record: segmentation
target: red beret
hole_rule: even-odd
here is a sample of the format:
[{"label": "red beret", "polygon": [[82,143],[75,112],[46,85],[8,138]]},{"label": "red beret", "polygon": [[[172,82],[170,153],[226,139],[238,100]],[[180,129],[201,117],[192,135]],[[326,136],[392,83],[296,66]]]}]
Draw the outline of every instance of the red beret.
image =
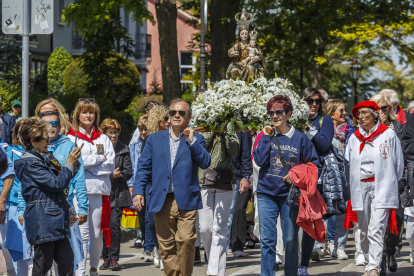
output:
[{"label": "red beret", "polygon": [[379,106],[373,101],[366,100],[366,101],[361,102],[356,105],[352,110],[352,115],[357,119],[359,119],[357,115],[358,110],[361,108],[369,108],[375,110],[373,111],[377,111],[379,110]]}]

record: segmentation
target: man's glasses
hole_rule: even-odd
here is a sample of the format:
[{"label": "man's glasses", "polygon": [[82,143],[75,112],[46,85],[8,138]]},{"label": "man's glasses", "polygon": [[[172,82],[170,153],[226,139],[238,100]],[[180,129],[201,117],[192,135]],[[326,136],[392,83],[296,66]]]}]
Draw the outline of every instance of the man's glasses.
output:
[{"label": "man's glasses", "polygon": [[389,111],[388,110],[388,106],[383,106],[378,108],[383,112]]},{"label": "man's glasses", "polygon": [[358,111],[356,115],[357,115],[358,118],[362,117],[360,116],[364,117],[370,113],[370,111],[366,111],[362,110],[364,111]]},{"label": "man's glasses", "polygon": [[12,107],[17,108],[21,108],[21,106],[19,105],[15,105]]},{"label": "man's glasses", "polygon": [[164,121],[167,121],[165,122],[169,121],[169,116],[165,116],[163,117]]},{"label": "man's glasses", "polygon": [[169,113],[170,116],[172,117],[176,115],[177,113],[178,112],[181,117],[185,117],[186,115],[186,111],[181,111],[183,110],[178,111],[174,110],[170,110]]},{"label": "man's glasses", "polygon": [[108,131],[105,133],[109,136],[117,136],[121,133],[117,132],[114,132]]},{"label": "man's glasses", "polygon": [[271,117],[275,115],[279,117],[283,116],[284,112],[284,110],[277,110],[275,111],[269,110],[268,109],[267,114]]},{"label": "man's glasses", "polygon": [[90,103],[95,103],[95,99],[89,98],[90,99],[85,98],[81,98],[80,97],[79,102],[88,101]]},{"label": "man's glasses", "polygon": [[42,140],[43,138],[44,142],[45,140],[47,144],[48,143],[50,142],[50,138],[48,137],[49,138],[45,138],[41,137]]},{"label": "man's glasses", "polygon": [[52,122],[48,122],[54,127],[56,127],[60,125],[60,122],[58,121],[50,121]]},{"label": "man's glasses", "polygon": [[307,100],[306,98],[306,103],[307,101],[308,105],[313,105],[315,103],[316,105],[320,105],[322,101],[320,100],[322,99],[316,99],[308,98]]}]

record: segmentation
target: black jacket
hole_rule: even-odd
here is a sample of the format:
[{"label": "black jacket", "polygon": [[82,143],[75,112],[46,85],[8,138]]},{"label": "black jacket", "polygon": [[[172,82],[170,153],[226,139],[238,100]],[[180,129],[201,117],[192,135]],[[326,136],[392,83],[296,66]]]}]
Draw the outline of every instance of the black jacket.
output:
[{"label": "black jacket", "polygon": [[16,122],[13,116],[10,115],[2,111],[1,111],[3,122],[2,130],[3,130],[1,138],[3,138],[3,140],[4,142],[10,144],[8,145],[12,145],[12,138],[14,129]]},{"label": "black jacket", "polygon": [[119,168],[121,175],[119,178],[115,179],[113,177],[113,172],[110,176],[111,184],[111,189],[110,198],[111,208],[121,208],[130,207],[132,204],[131,195],[128,188],[127,181],[131,178],[133,174],[132,169],[132,164],[130,156],[130,152],[128,146],[124,144],[118,140],[118,141],[114,149],[115,153],[115,169]]},{"label": "black jacket", "polygon": [[252,175],[253,171],[251,155],[252,145],[252,136],[250,131],[244,132],[235,132],[239,140],[239,147],[240,147],[238,155],[232,158],[232,165],[235,171],[236,180],[240,180],[244,177],[249,177]]}]

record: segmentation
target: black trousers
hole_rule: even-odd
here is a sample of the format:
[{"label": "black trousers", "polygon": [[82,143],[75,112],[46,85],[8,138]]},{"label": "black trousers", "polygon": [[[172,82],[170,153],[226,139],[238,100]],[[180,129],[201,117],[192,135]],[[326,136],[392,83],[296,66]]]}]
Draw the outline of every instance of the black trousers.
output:
[{"label": "black trousers", "polygon": [[394,255],[397,247],[400,241],[400,236],[402,236],[402,232],[404,220],[404,209],[400,206],[396,211],[397,228],[399,232],[399,235],[395,235],[391,233],[389,233],[388,226],[387,227],[387,231],[385,235],[384,242],[384,253],[386,253],[390,255]]},{"label": "black trousers", "polygon": [[121,221],[123,208],[119,208],[119,210],[116,209],[118,208],[112,208],[111,211],[111,219],[110,217],[111,228],[112,244],[110,247],[106,247],[105,244],[105,238],[103,238],[103,247],[102,254],[104,261],[117,260],[118,262],[119,258],[120,251],[121,235]]},{"label": "black trousers", "polygon": [[[231,230],[230,247],[233,252],[238,251],[243,251],[245,245],[246,239],[246,210],[248,202],[251,197],[251,188],[249,190],[243,193],[238,195],[234,210],[232,226]],[[238,192],[240,191],[235,191]]]},{"label": "black trousers", "polygon": [[74,256],[68,237],[57,241],[42,243],[34,246],[34,250],[33,267],[32,276],[45,276],[52,267],[54,260],[56,263],[58,268],[58,272],[59,276],[73,276],[74,268]]}]

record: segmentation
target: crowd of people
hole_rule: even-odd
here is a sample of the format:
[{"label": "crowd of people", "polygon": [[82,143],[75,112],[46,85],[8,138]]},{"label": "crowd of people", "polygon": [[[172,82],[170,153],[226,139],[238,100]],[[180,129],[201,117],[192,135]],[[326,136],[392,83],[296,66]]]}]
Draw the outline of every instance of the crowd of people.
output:
[{"label": "crowd of people", "polygon": [[[410,103],[405,111],[400,107],[397,92],[385,89],[368,100],[356,104],[348,117],[344,104],[340,99],[328,97],[326,91],[308,87],[301,93],[310,109],[308,123],[293,127],[289,122],[294,108],[289,97],[278,95],[269,100],[266,110],[272,124],[260,131],[230,132],[197,132],[188,126],[192,114],[191,105],[182,99],[173,100],[168,107],[154,101],[148,102],[128,146],[118,139],[122,127],[116,119],[106,118],[101,122],[99,107],[94,99],[79,99],[70,117],[58,100],[50,98],[38,103],[34,117],[21,119],[21,101],[12,102],[13,114],[7,114],[0,110],[1,147],[0,152],[1,191],[0,196],[0,245],[7,265],[7,275],[30,276],[45,276],[53,269],[57,275],[97,276],[100,270],[120,270],[121,221],[133,219],[131,228],[137,228],[137,237],[133,245],[143,248],[142,260],[152,263],[167,275],[192,275],[194,266],[202,262],[200,251],[204,246],[204,261],[208,263],[206,275],[225,276],[227,256],[244,257],[246,248],[254,248],[259,241],[261,250],[261,275],[274,276],[282,263],[285,276],[308,276],[310,261],[319,262],[325,254],[340,260],[347,260],[346,247],[349,230],[353,230],[356,245],[355,265],[365,266],[365,276],[386,275],[386,270],[397,271],[404,230],[411,249],[410,262],[414,265],[414,171],[414,103]],[[86,266],[88,253],[90,268]]]}]

